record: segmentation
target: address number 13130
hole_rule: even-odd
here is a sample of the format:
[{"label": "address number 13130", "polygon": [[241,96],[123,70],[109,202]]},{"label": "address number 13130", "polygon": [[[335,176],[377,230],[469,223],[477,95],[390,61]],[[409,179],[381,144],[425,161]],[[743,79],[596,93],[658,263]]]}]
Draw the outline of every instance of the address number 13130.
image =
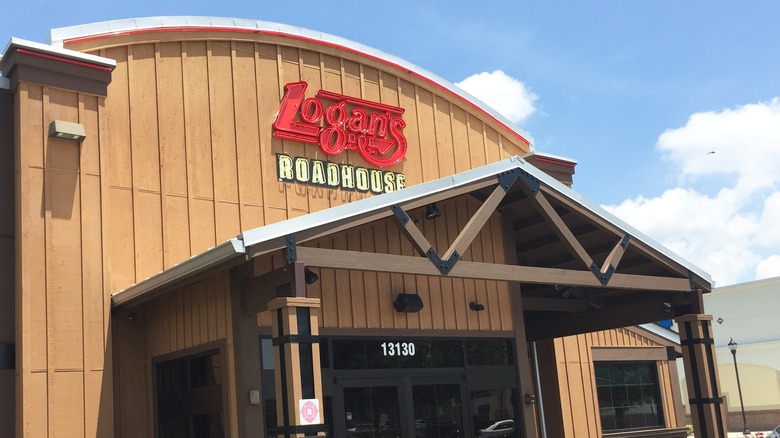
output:
[{"label": "address number 13130", "polygon": [[380,345],[384,356],[415,356],[415,344],[411,342],[385,342]]}]

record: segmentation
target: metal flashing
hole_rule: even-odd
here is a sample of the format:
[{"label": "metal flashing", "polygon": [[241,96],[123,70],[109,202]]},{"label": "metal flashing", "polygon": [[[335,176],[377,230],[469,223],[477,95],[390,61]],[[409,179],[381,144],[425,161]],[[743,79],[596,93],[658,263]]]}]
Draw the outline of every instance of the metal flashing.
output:
[{"label": "metal flashing", "polygon": [[532,137],[514,123],[477,98],[443,78],[403,59],[374,48],[340,37],[302,27],[258,20],[221,17],[182,16],[158,16],[106,21],[52,29],[47,41],[53,46],[63,47],[67,41],[128,33],[151,31],[155,29],[188,28],[206,29],[211,28],[216,31],[235,30],[235,31],[284,34],[293,37],[311,40],[333,46],[338,46],[377,59],[400,69],[405,72],[413,74],[460,97],[488,115],[527,142],[531,152],[534,152],[534,142]]},{"label": "metal flashing", "polygon": [[148,293],[158,289],[190,278],[197,274],[236,258],[245,256],[245,248],[240,238],[234,238],[203,252],[127,288],[111,295],[113,309],[122,306],[133,300],[140,298]]}]

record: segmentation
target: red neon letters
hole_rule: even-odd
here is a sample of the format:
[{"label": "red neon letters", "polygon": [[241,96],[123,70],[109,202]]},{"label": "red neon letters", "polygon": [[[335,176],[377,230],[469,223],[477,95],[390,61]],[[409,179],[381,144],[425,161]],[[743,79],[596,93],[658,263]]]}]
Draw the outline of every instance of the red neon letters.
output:
[{"label": "red neon letters", "polygon": [[[408,146],[407,141],[402,131],[406,124],[399,116],[404,113],[404,109],[322,90],[317,93],[315,98],[304,98],[307,82],[297,82],[285,85],[285,93],[280,105],[279,113],[273,125],[274,137],[318,145],[326,155],[336,155],[346,150],[356,150],[366,162],[380,168],[391,167],[404,159]],[[324,106],[323,101],[333,101],[328,106]]]}]

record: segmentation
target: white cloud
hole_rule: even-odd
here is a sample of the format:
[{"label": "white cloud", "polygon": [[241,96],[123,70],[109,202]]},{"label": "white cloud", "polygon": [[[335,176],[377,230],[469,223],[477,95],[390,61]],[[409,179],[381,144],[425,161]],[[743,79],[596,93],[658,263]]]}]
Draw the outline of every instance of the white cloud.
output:
[{"label": "white cloud", "polygon": [[780,155],[777,151],[780,146],[780,99],[775,98],[768,102],[747,105],[734,109],[729,109],[719,112],[706,112],[693,114],[684,127],[665,131],[658,139],[658,148],[672,164],[679,168],[683,176],[694,177],[720,175],[733,175],[738,179],[737,189],[752,191],[773,186],[780,181],[780,172],[776,172],[780,165]]},{"label": "white cloud", "polygon": [[521,123],[536,111],[534,104],[539,97],[528,89],[524,83],[506,74],[501,70],[496,70],[492,72],[484,72],[472,75],[460,82],[455,84],[479,99],[513,122]]},{"label": "white cloud", "polygon": [[759,262],[756,267],[756,279],[761,279],[775,277],[780,276],[780,255],[774,254]]},{"label": "white cloud", "polygon": [[665,131],[658,139],[658,148],[671,165],[670,171],[680,175],[679,186],[652,198],[638,197],[606,208],[711,274],[718,286],[780,275],[780,173],[776,170],[780,167],[780,100],[776,98],[768,102],[747,105],[718,112],[694,113],[683,127]]}]

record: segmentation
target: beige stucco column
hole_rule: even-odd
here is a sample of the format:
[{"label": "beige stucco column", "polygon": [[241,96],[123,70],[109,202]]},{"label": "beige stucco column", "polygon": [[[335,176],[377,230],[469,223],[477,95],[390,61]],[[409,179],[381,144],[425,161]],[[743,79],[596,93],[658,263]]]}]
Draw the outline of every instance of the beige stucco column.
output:
[{"label": "beige stucco column", "polygon": [[313,298],[291,297],[274,298],[268,306],[273,315],[273,340],[275,356],[275,380],[276,388],[278,437],[324,436],[321,372],[318,335],[320,300]]},{"label": "beige stucco column", "polygon": [[676,318],[679,328],[680,340],[682,348],[683,360],[692,419],[695,435],[700,438],[723,438],[727,437],[724,411],[723,398],[720,393],[720,389],[711,324],[712,316],[700,314],[691,314]]}]

